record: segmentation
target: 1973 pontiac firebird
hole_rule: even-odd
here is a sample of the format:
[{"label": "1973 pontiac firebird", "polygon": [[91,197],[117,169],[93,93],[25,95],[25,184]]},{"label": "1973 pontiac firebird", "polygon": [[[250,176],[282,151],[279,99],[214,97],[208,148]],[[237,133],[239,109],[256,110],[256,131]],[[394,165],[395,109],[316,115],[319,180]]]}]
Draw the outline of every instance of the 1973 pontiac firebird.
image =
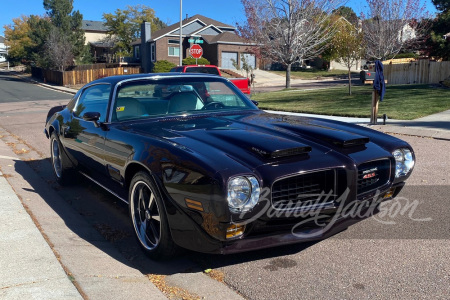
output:
[{"label": "1973 pontiac firebird", "polygon": [[61,184],[70,183],[74,169],[128,204],[131,220],[139,243],[149,256],[156,259],[170,257],[179,246],[200,252],[225,254],[326,238],[375,213],[378,203],[397,196],[412,171],[415,159],[413,149],[404,141],[360,126],[327,120],[273,114],[262,111],[229,81],[216,75],[168,74],[118,76],[99,79],[84,86],[66,106],[53,108],[49,111],[44,132],[50,140],[52,166],[57,180]]}]

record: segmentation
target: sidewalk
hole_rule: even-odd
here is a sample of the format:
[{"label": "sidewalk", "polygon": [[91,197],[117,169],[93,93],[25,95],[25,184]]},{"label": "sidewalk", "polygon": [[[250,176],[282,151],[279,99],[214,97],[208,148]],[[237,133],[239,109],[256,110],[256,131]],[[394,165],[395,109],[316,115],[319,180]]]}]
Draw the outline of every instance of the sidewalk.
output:
[{"label": "sidewalk", "polygon": [[[280,89],[284,89],[286,85],[286,80],[285,76],[278,75],[274,73],[262,70],[256,69],[258,70],[253,70],[255,77],[255,82],[254,84],[255,88],[270,87],[276,87]],[[297,87],[303,84],[315,83],[319,82],[323,83],[324,82],[332,82],[336,80],[333,78],[323,78],[319,80],[315,79],[308,80],[306,79],[297,79],[291,78],[291,87]],[[232,70],[238,73],[245,77],[247,76],[245,70]]]},{"label": "sidewalk", "polygon": [[[359,118],[347,117],[331,116],[300,113],[283,112],[267,110],[267,112],[271,113],[309,117],[326,119],[350,123],[368,127],[372,129],[392,134],[401,134],[414,136],[427,137],[446,140],[450,140],[450,110],[414,120],[406,121],[408,120],[395,120],[389,119],[386,121],[386,125],[370,125],[370,118]],[[378,119],[378,124],[383,124],[383,119]]]},{"label": "sidewalk", "polygon": [[[5,178],[7,175],[0,172],[0,214],[3,218],[0,227],[0,299],[83,299],[63,269],[60,263],[23,206],[18,197]],[[0,160],[7,161],[19,160],[14,157],[0,156]],[[0,148],[6,147],[2,142]]]},{"label": "sidewalk", "polygon": [[66,202],[26,163],[27,157],[22,160],[15,155],[6,142],[0,139],[0,214],[2,218],[0,224],[0,299],[112,299],[149,299],[160,300],[167,299],[161,291],[140,271],[126,262],[120,252],[86,221],[82,215],[68,207]]}]

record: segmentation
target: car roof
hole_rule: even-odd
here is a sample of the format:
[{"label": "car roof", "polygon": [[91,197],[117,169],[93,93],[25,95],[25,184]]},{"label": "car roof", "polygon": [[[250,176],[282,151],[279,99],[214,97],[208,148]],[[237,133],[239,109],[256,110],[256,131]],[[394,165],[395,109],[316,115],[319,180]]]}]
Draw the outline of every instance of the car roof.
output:
[{"label": "car roof", "polygon": [[181,67],[187,67],[185,68],[190,67],[188,68],[197,67],[208,67],[217,68],[217,66],[213,65],[185,65]]},{"label": "car roof", "polygon": [[101,83],[109,83],[115,85],[120,82],[127,80],[142,79],[147,79],[170,78],[182,77],[199,78],[205,78],[205,79],[213,77],[220,78],[224,78],[219,76],[211,74],[197,73],[144,73],[146,74],[123,75],[112,76],[99,79],[93,81],[85,86]]}]

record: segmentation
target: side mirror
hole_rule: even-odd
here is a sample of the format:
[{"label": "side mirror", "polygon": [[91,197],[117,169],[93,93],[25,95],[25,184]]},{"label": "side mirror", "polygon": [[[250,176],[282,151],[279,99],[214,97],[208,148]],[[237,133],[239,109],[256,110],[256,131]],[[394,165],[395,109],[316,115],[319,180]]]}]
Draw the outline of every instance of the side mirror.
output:
[{"label": "side mirror", "polygon": [[259,106],[259,102],[254,100],[250,100],[252,101],[254,105]]},{"label": "side mirror", "polygon": [[94,122],[95,127],[99,127],[98,121],[99,121],[101,114],[98,112],[85,112],[83,116],[83,120],[87,121]]}]

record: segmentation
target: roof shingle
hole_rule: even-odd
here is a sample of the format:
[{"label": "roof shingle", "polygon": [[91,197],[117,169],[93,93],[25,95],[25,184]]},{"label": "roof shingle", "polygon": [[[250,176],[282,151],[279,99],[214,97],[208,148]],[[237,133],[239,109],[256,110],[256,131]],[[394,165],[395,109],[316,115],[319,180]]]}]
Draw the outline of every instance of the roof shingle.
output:
[{"label": "roof shingle", "polygon": [[[213,25],[220,28],[221,27],[234,28],[233,26],[223,23],[207,17],[197,14],[189,18],[183,20],[182,23],[184,25],[198,19],[207,25]],[[159,30],[152,33],[152,39],[156,39],[173,31],[179,28],[179,23],[176,23],[169,26]]]},{"label": "roof shingle", "polygon": [[83,20],[82,23],[82,30],[89,31],[95,31],[108,32],[109,30],[109,29],[105,24],[104,22],[100,21]]}]

